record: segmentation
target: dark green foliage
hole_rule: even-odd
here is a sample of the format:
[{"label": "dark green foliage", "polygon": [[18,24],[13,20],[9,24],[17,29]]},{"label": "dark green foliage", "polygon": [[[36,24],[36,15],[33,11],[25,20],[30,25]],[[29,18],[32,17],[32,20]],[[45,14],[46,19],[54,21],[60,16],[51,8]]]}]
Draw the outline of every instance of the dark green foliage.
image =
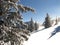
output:
[{"label": "dark green foliage", "polygon": [[29,25],[28,26],[28,30],[31,32],[35,30],[35,27],[33,19],[31,17],[31,20],[25,24]]},{"label": "dark green foliage", "polygon": [[30,24],[29,27],[30,25],[29,29],[32,33],[33,30],[35,30],[33,19],[31,18]]},{"label": "dark green foliage", "polygon": [[37,30],[39,26],[38,23],[35,22],[35,30]]},{"label": "dark green foliage", "polygon": [[38,30],[39,26],[37,22],[34,22],[32,18],[31,19],[28,23],[27,21],[26,23],[28,26],[28,30],[32,32],[36,30]]},{"label": "dark green foliage", "polygon": [[47,28],[51,27],[51,21],[49,16],[47,12],[47,16],[46,16],[44,24],[45,28]]},{"label": "dark green foliage", "polygon": [[58,23],[58,19],[56,17],[55,23],[56,21],[55,25],[59,24]]}]

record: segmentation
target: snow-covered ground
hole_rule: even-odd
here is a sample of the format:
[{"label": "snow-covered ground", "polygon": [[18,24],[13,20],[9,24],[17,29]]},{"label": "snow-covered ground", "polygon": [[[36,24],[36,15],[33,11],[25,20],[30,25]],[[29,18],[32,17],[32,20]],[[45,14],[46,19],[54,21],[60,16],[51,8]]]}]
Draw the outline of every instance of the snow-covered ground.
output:
[{"label": "snow-covered ground", "polygon": [[38,30],[40,30],[44,28],[44,26],[39,26]]},{"label": "snow-covered ground", "polygon": [[[59,32],[60,31],[60,23],[58,25],[48,28],[38,32],[34,33],[29,37],[29,40],[27,42],[24,42],[24,45],[60,45],[60,32]],[[49,37],[52,35],[52,37],[50,38]],[[58,33],[59,32],[59,33]],[[49,38],[49,39],[48,38]]]}]

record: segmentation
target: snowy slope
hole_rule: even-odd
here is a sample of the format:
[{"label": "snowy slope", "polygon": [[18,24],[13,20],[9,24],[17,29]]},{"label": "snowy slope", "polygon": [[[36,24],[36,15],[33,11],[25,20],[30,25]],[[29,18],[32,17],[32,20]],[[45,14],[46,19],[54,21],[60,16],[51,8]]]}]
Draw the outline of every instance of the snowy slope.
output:
[{"label": "snowy slope", "polygon": [[[30,36],[29,40],[27,42],[24,42],[24,45],[60,45],[60,32],[59,33],[57,33],[58,31],[57,32],[55,30],[60,30],[60,27],[59,26],[60,26],[60,23],[58,25],[43,30],[35,33]],[[49,38],[51,36],[52,32],[54,33],[55,35],[52,36],[51,38]],[[59,27],[59,29],[57,29]],[[54,31],[54,32],[53,31]],[[55,32],[55,33],[54,32]],[[55,33],[56,33],[56,34]],[[49,38],[49,39],[48,39]]]}]

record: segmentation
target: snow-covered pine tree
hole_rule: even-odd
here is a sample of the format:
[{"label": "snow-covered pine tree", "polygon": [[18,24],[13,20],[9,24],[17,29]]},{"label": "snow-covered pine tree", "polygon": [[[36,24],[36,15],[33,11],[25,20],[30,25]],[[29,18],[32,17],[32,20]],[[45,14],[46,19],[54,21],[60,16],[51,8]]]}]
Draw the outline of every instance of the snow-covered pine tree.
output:
[{"label": "snow-covered pine tree", "polygon": [[31,18],[30,24],[29,25],[29,29],[31,32],[35,30],[35,27],[33,19]]},{"label": "snow-covered pine tree", "polygon": [[46,16],[44,24],[45,28],[47,28],[51,27],[51,22],[49,14],[47,12],[47,16]]},{"label": "snow-covered pine tree", "polygon": [[[7,44],[8,45],[22,45],[24,41],[24,40],[28,40],[28,36],[30,35],[28,30],[27,29],[26,30],[27,26],[22,20],[22,18],[21,13],[24,12],[30,11],[34,12],[34,10],[32,8],[21,5],[23,4],[18,4],[18,1],[20,0],[0,0],[0,45],[5,45],[6,42]],[[10,42],[10,44],[7,43]]]},{"label": "snow-covered pine tree", "polygon": [[39,27],[38,23],[36,21],[35,23],[35,29],[36,31]]}]

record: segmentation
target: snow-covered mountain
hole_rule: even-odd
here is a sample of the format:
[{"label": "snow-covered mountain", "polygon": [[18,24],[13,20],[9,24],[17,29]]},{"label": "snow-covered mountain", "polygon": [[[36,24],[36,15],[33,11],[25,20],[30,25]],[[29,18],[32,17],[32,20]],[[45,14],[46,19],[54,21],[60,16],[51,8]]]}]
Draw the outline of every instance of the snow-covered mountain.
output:
[{"label": "snow-covered mountain", "polygon": [[24,45],[60,45],[60,22],[58,25],[45,29],[32,34],[29,38],[30,39],[26,42],[24,42]]}]

